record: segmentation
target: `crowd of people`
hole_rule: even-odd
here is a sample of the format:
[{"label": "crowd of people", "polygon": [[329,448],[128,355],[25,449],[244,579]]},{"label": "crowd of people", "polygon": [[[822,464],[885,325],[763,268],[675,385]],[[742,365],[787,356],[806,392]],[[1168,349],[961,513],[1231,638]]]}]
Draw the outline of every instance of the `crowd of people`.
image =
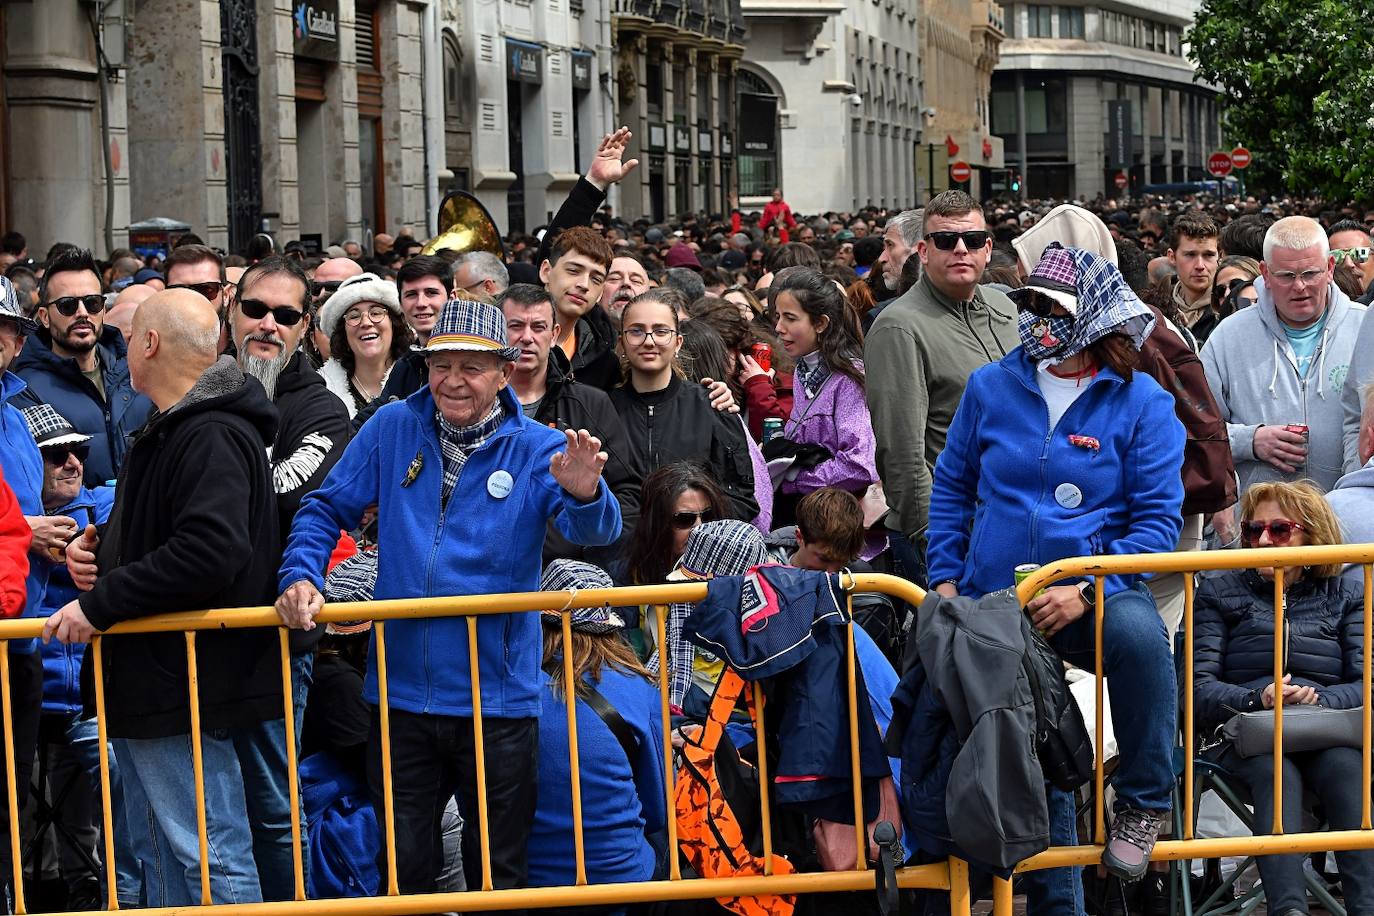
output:
[{"label": "crowd of people", "polygon": [[[952,601],[1005,591],[1018,568],[1076,556],[1368,541],[1374,534],[1374,329],[1361,321],[1374,291],[1374,213],[1307,200],[978,201],[954,189],[915,209],[796,215],[778,190],[763,212],[626,221],[604,204],[608,189],[633,170],[624,129],[608,136],[554,220],[538,234],[508,236],[505,251],[422,251],[411,235],[342,242],[319,255],[265,236],[229,255],[187,234],[163,257],[92,253],[60,242],[35,261],[16,232],[0,240],[0,611],[44,620],[42,640],[8,641],[14,771],[23,807],[35,770],[76,781],[52,812],[77,850],[31,868],[32,881],[58,871],[65,909],[98,909],[111,888],[121,907],[189,905],[200,899],[200,860],[185,641],[179,634],[120,634],[101,644],[115,858],[104,868],[92,640],[114,624],[163,612],[274,605],[289,634],[291,692],[306,795],[300,827],[311,894],[378,893],[393,868],[402,894],[492,885],[495,889],[575,882],[564,656],[574,671],[586,878],[596,884],[666,876],[664,730],[679,744],[707,711],[727,664],[694,638],[691,604],[575,611],[567,646],[559,613],[392,619],[381,658],[370,622],[316,624],[326,603],[644,585],[742,575],[763,564],[825,572],[892,571]],[[1140,886],[1144,912],[1167,913],[1169,890],[1150,853],[1169,822],[1180,705],[1172,651],[1191,638],[1204,745],[1235,713],[1287,703],[1351,709],[1362,704],[1360,572],[1327,565],[1286,575],[1287,678],[1273,683],[1273,568],[1229,573],[1199,583],[1192,633],[1182,633],[1184,575],[1105,579],[1104,665],[1119,746],[1104,869]],[[217,904],[292,899],[295,893],[283,675],[275,631],[203,630],[195,638],[211,897]],[[1319,794],[1332,829],[1359,828],[1359,750],[1337,746],[1285,757],[1283,824],[1299,829],[1305,785]],[[877,729],[886,731],[912,615],[885,598],[866,607],[856,646]],[[1067,664],[1095,667],[1094,583],[1083,579],[1048,586],[1024,610]],[[1078,916],[1086,908],[1080,869],[1060,868],[1024,876],[1030,916]],[[1306,913],[1299,856],[1260,860],[1271,912]],[[1259,825],[1272,820],[1273,759],[1242,757],[1223,741],[1214,751],[1251,790]],[[1374,909],[1374,850],[1337,854],[1348,908]],[[367,821],[366,856],[343,863],[320,838],[345,812]],[[384,846],[380,667],[385,663],[395,861]],[[1077,842],[1074,795],[1046,786],[1052,843]],[[12,902],[10,833],[0,829],[0,874]],[[472,721],[480,709],[486,770],[479,774]],[[672,719],[664,722],[657,679],[667,673]],[[810,818],[823,851],[826,816]]]}]

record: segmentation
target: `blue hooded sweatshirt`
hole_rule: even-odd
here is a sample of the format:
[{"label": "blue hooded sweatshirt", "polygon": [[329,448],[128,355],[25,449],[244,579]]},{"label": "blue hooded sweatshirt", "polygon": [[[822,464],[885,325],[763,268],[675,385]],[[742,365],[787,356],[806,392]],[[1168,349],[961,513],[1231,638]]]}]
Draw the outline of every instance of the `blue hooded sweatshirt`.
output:
[{"label": "blue hooded sweatshirt", "polygon": [[[27,516],[43,516],[42,489],[44,478],[43,459],[20,409],[11,403],[11,399],[21,396],[27,389],[26,383],[11,371],[0,372],[0,464],[6,482],[14,491],[21,510]],[[30,561],[26,582],[27,594],[23,617],[38,617],[51,567],[48,563]],[[11,640],[10,651],[27,655],[35,650],[36,640]]]},{"label": "blue hooded sweatshirt", "polygon": [[[928,534],[930,582],[956,581],[960,595],[977,598],[1012,585],[1015,566],[1089,555],[1154,553],[1174,550],[1181,530],[1182,470],[1185,429],[1176,416],[1173,398],[1150,377],[1138,371],[1128,383],[1108,367],[1100,370],[1051,431],[1048,408],[1036,379],[1036,365],[1019,346],[998,362],[982,366],[971,375],[935,469]],[[1105,596],[1131,587],[1140,576],[1112,576],[1105,579]]]},{"label": "blue hooded sweatshirt", "polygon": [[[280,590],[304,579],[323,591],[323,575],[340,531],[355,528],[367,506],[378,505],[378,572],[374,596],[377,600],[539,591],[542,547],[549,518],[568,540],[586,547],[612,544],[621,533],[620,507],[603,480],[593,501],[581,503],[561,488],[549,472],[551,458],[567,446],[564,434],[526,418],[508,386],[499,391],[508,416],[497,431],[468,457],[446,506],[441,499],[443,462],[435,419],[435,402],[427,386],[403,401],[387,404],[362,426],[319,489],[305,498],[294,520],[279,574]],[[467,624],[462,617],[391,621],[386,625],[389,698],[392,707],[413,713],[471,717],[472,705]],[[542,643],[538,613],[510,613],[477,618],[482,714],[502,719],[539,716]],[[363,694],[370,703],[378,703],[374,635]]]}]

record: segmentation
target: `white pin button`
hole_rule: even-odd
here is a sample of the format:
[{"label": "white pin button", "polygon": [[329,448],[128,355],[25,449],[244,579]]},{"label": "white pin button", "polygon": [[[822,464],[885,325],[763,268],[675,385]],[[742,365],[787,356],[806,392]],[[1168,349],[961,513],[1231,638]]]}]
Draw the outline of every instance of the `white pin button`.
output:
[{"label": "white pin button", "polygon": [[1081,490],[1076,486],[1070,483],[1062,483],[1055,489],[1055,499],[1060,506],[1067,509],[1077,508],[1082,502],[1083,495]]},{"label": "white pin button", "polygon": [[487,482],[487,488],[490,495],[495,498],[502,499],[508,496],[513,488],[513,479],[510,473],[504,470],[499,470],[490,475]]}]

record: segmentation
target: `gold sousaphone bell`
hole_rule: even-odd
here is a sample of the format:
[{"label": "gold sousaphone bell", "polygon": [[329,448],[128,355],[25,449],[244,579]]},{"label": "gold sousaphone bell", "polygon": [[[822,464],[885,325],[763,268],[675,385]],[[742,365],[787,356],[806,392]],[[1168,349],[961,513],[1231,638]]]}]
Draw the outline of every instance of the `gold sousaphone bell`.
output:
[{"label": "gold sousaphone bell", "polygon": [[437,222],[439,233],[422,247],[422,254],[433,255],[445,248],[461,253],[473,251],[488,251],[505,262],[506,255],[501,236],[491,215],[478,199],[465,191],[450,191],[445,196],[439,208]]}]

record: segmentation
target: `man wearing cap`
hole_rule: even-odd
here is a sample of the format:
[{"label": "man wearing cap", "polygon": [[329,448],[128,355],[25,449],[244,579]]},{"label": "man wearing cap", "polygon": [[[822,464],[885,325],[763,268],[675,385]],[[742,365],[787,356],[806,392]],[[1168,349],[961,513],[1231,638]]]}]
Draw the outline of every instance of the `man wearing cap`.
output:
[{"label": "man wearing cap", "polygon": [[[35,322],[23,315],[10,280],[0,276],[0,471],[15,496],[31,532],[22,616],[33,617],[39,613],[51,566],[46,560],[54,549],[60,551],[70,537],[76,534],[75,522],[68,518],[47,518],[44,511],[41,497],[44,479],[43,460],[21,411],[10,400],[28,398],[25,382],[10,370],[29,336],[38,328]],[[38,732],[42,671],[34,639],[9,641],[16,784],[21,809],[27,796]],[[0,884],[9,892],[12,873],[8,829],[0,837]],[[8,824],[8,798],[0,792],[0,824]],[[0,746],[0,763],[4,763],[3,746]]]},{"label": "man wearing cap", "polygon": [[[355,527],[367,507],[379,506],[377,600],[537,591],[546,525],[550,518],[569,541],[587,546],[609,545],[621,534],[621,511],[601,475],[608,456],[585,430],[555,431],[526,418],[508,383],[521,350],[509,345],[502,312],[484,303],[455,300],[445,306],[425,348],[428,385],[405,400],[384,405],[360,430],[322,486],[301,503],[281,566],[278,614],[291,627],[309,629],[322,606],[323,573],[340,530]],[[525,886],[527,875],[525,848],[533,817],[541,645],[537,614],[482,615],[476,622],[477,645],[469,647],[467,624],[458,617],[388,622],[388,687],[398,876],[402,893],[433,891],[438,870],[439,815],[456,785],[462,811],[477,811],[470,647],[478,659],[486,760],[486,795],[493,817],[489,826],[490,875],[496,888]],[[469,818],[463,844],[464,866],[471,884],[481,881],[481,844],[475,819]],[[381,739],[374,714],[368,777],[378,811],[382,806]],[[379,698],[374,642],[365,696],[374,706]]]},{"label": "man wearing cap", "polygon": [[144,424],[153,406],[149,400],[134,390],[130,379],[123,336],[114,326],[105,326],[105,304],[99,272],[90,252],[72,248],[58,255],[50,264],[42,282],[37,320],[43,325],[17,361],[14,370],[27,382],[37,399],[51,404],[81,433],[92,436],[90,457],[85,466],[86,485],[94,487],[115,479],[122,464],[129,437]]}]

